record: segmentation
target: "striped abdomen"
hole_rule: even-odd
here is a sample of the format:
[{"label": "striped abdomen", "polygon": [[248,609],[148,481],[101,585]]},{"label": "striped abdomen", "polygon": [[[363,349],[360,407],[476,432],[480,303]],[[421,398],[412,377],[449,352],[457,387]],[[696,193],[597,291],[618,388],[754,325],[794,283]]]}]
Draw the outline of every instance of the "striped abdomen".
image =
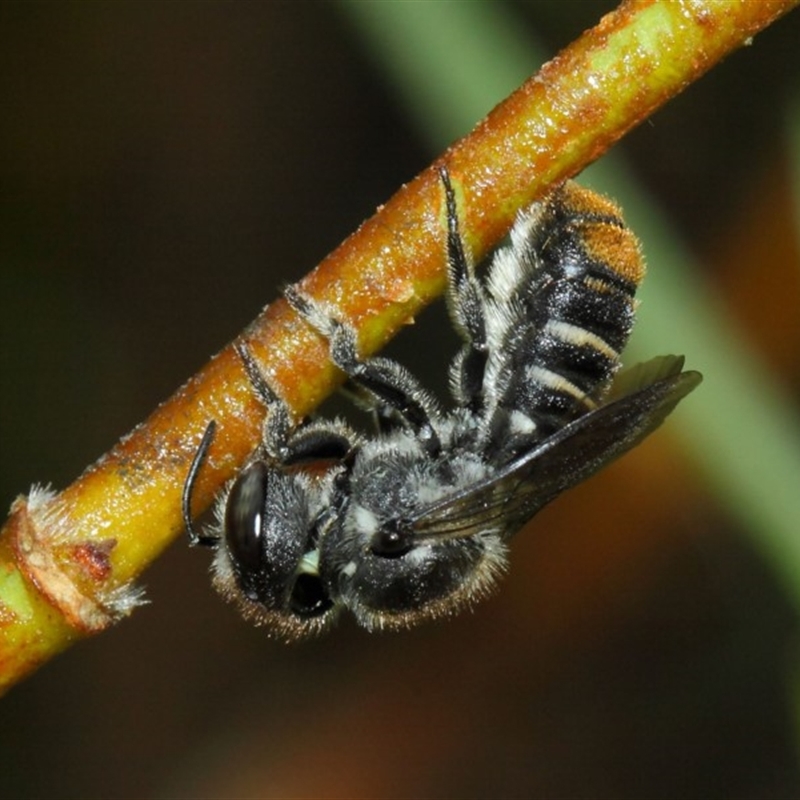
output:
[{"label": "striped abdomen", "polygon": [[502,330],[495,330],[497,361],[485,376],[495,382],[492,426],[498,441],[540,439],[596,406],[618,367],[619,356],[629,337],[634,319],[634,295],[645,271],[637,239],[623,223],[619,209],[610,201],[570,182],[536,205],[518,221],[512,234],[512,244],[492,266],[488,282],[495,306],[505,308]]}]

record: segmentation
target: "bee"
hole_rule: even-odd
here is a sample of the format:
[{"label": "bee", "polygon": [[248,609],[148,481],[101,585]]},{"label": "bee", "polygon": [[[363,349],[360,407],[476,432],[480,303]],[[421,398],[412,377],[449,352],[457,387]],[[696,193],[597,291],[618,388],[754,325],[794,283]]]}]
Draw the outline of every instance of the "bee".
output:
[{"label": "bee", "polygon": [[241,342],[236,346],[252,385],[268,411],[261,444],[251,461],[226,488],[216,505],[216,524],[207,531],[197,531],[191,523],[191,492],[215,430],[210,422],[184,484],[183,513],[190,542],[214,548],[213,584],[250,619],[287,641],[320,633],[346,608],[367,629],[396,629],[452,614],[486,596],[506,569],[509,539],[546,504],[631,449],[654,430],[702,378],[698,372],[683,371],[683,357],[665,356],[617,375],[622,351],[634,324],[635,292],[645,273],[639,243],[612,202],[569,181],[519,215],[511,231],[510,244],[496,252],[484,277],[478,276],[461,237],[456,197],[448,172],[442,169],[448,275],[447,307],[462,344],[449,369],[452,408],[445,409],[404,366],[385,357],[360,358],[355,329],[294,285],[284,291],[289,304],[329,343],[330,356],[380,423],[376,435],[362,435],[341,421],[314,421],[293,428],[290,409],[270,386],[249,349]]}]

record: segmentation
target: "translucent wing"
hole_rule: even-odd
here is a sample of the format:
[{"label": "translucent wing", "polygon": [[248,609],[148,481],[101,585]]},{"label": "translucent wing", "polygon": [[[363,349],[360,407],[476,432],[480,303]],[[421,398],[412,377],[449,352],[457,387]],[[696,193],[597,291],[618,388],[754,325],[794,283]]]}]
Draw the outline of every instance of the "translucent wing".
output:
[{"label": "translucent wing", "polygon": [[[545,505],[562,492],[584,480],[635,446],[660,425],[680,401],[701,382],[702,376],[696,372],[681,372],[683,358],[668,356],[638,366],[622,377],[622,384],[628,392],[577,419],[508,464],[495,475],[424,510],[412,523],[415,534],[421,538],[459,536],[476,532],[476,528],[494,528],[509,538]],[[619,396],[619,392],[612,389],[611,397]]]}]

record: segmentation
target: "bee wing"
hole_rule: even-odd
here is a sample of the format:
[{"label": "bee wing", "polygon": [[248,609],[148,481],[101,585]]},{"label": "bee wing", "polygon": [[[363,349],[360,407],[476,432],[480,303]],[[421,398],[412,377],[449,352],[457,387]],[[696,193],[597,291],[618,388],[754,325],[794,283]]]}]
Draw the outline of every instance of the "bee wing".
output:
[{"label": "bee wing", "polygon": [[[489,530],[494,522],[500,534],[508,538],[557,495],[587,478],[635,446],[658,427],[681,400],[701,382],[702,376],[696,372],[680,372],[682,359],[649,362],[641,368],[632,370],[632,391],[578,418],[502,468],[497,474],[426,509],[413,523],[413,529],[420,538],[470,535],[478,527]],[[638,389],[643,380],[651,382]]]}]

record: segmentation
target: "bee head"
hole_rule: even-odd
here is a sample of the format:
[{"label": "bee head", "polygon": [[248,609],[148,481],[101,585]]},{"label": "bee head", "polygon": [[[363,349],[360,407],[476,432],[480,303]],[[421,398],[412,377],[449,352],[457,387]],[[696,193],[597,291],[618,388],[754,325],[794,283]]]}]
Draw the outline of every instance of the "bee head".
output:
[{"label": "bee head", "polygon": [[336,614],[336,609],[319,576],[317,544],[325,517],[324,505],[326,477],[312,478],[300,472],[287,472],[274,468],[259,459],[242,470],[222,496],[217,507],[219,537],[213,567],[214,585],[225,598],[235,603],[245,617],[287,639],[297,639],[318,633],[325,629]]}]

